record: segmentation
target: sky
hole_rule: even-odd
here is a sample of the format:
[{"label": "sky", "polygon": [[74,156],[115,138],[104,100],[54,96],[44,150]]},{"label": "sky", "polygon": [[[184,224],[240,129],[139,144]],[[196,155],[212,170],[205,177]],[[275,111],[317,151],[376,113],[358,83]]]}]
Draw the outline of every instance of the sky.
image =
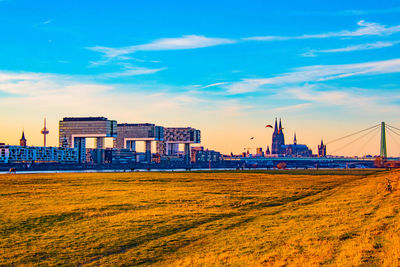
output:
[{"label": "sky", "polygon": [[[375,132],[342,149],[346,143],[329,145],[329,141],[380,123],[383,121],[400,129],[400,1],[346,1],[135,1],[46,1],[0,0],[0,142],[17,145],[23,129],[30,145],[42,145],[41,127],[46,116],[49,130],[48,145],[58,146],[58,123],[63,117],[78,116],[104,116],[122,123],[152,123],[168,127],[193,127],[201,130],[203,146],[229,154],[271,145],[272,130],[264,126],[274,122],[275,118],[282,119],[286,143],[291,143],[295,132],[299,143],[306,144],[314,151],[321,139],[328,143],[328,154],[349,155],[379,154],[379,133]],[[400,136],[393,133],[387,137],[389,155],[400,156]]]}]

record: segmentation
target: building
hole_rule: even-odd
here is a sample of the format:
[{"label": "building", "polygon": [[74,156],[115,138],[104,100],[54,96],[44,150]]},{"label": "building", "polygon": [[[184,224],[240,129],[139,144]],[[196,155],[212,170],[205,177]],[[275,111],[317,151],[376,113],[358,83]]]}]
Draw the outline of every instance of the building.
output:
[{"label": "building", "polygon": [[13,146],[1,144],[0,147],[0,163],[74,163],[78,162],[78,154],[76,149],[70,148],[46,147],[24,146]]},{"label": "building", "polygon": [[123,149],[128,149],[132,151],[136,151],[136,141],[144,141],[146,149],[146,161],[151,162],[151,148],[152,142],[157,141],[164,141],[164,127],[153,124],[147,123],[136,124],[130,123],[124,123],[122,124],[118,124],[118,131],[117,136],[114,140],[114,148]]},{"label": "building", "polygon": [[318,146],[318,157],[326,157],[326,145],[324,145],[323,140],[321,140],[321,144],[319,145]]},{"label": "building", "polygon": [[157,153],[163,156],[176,156],[179,152],[179,144],[184,144],[184,151],[185,161],[189,164],[191,151],[190,148],[190,144],[199,143],[201,142],[201,131],[190,127],[183,128],[175,127],[170,127],[168,128],[164,128],[164,141],[158,142],[157,147]]},{"label": "building", "polygon": [[78,152],[79,163],[83,163],[86,162],[86,138],[95,138],[95,145],[97,149],[104,149],[104,138],[109,137],[117,137],[117,122],[113,120],[109,120],[104,117],[67,117],[59,122],[59,141],[60,147],[76,148]]},{"label": "building", "polygon": [[276,155],[280,155],[284,153],[283,147],[281,147],[285,145],[283,130],[281,120],[280,118],[279,122],[279,126],[278,128],[277,119],[275,119],[275,123],[274,130],[272,137],[271,154]]},{"label": "building", "polygon": [[27,141],[24,134],[24,130],[22,133],[22,136],[20,140],[20,146],[27,146]]},{"label": "building", "polygon": [[[312,151],[305,145],[301,144],[297,144],[297,140],[296,133],[294,135],[293,144],[289,144],[285,145],[284,135],[281,120],[280,118],[279,123],[279,127],[276,118],[275,120],[275,125],[273,134],[272,139],[271,154],[275,156],[279,156],[302,157],[308,157],[312,156]],[[268,148],[266,153],[268,156]]]},{"label": "building", "polygon": [[281,147],[282,155],[286,156],[295,157],[311,157],[312,155],[312,150],[311,150],[305,145],[301,144],[297,144],[297,141],[296,134],[295,132],[294,137],[293,144],[284,145]]},{"label": "building", "polygon": [[130,149],[125,148],[121,149],[115,148],[107,148],[105,151],[105,163],[113,163],[126,164],[133,163],[137,161],[137,152]]},{"label": "building", "polygon": [[194,163],[202,163],[213,162],[213,163],[222,161],[222,156],[220,152],[217,152],[213,150],[207,150],[209,149],[204,150],[204,147],[200,146],[201,147],[192,147],[191,150],[191,162]]}]

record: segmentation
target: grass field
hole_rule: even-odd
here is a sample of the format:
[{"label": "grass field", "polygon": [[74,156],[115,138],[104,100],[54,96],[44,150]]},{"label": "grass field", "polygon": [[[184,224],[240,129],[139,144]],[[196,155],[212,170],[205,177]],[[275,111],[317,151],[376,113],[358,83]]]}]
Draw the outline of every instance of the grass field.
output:
[{"label": "grass field", "polygon": [[[235,172],[129,173],[58,174],[32,174],[0,175],[0,265],[107,265],[206,266],[213,265],[256,266],[314,266],[321,265],[344,266],[400,266],[400,208],[399,171],[322,170],[318,171]],[[392,179],[395,190],[391,193],[385,191],[386,178]]]}]

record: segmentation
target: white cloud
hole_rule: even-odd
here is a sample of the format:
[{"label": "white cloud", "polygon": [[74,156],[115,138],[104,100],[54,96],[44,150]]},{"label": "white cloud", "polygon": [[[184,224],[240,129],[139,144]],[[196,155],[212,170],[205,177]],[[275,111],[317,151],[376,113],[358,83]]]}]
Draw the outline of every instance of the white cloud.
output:
[{"label": "white cloud", "polygon": [[200,88],[206,89],[204,88],[206,88],[218,86],[226,84],[226,82],[217,82],[219,83],[215,83],[207,85],[206,85]]},{"label": "white cloud", "polygon": [[292,111],[297,110],[295,111],[309,107],[313,104],[309,103],[302,103],[300,104],[299,104],[287,106],[278,107],[267,111],[269,112],[273,112],[275,113],[285,111]]},{"label": "white cloud", "polygon": [[130,59],[124,56],[139,51],[150,51],[173,50],[194,49],[214,46],[226,44],[231,44],[237,42],[234,40],[222,38],[211,38],[199,35],[186,35],[181,37],[175,38],[166,38],[158,39],[150,43],[139,45],[130,46],[118,48],[113,48],[101,46],[88,47],[89,50],[95,51],[104,54],[104,60],[99,62],[100,64],[105,63],[112,59],[121,59],[119,60]]},{"label": "white cloud", "polygon": [[352,64],[334,65],[319,65],[303,67],[295,69],[293,72],[285,73],[274,77],[255,79],[242,79],[242,81],[230,83],[224,86],[229,94],[238,94],[258,91],[262,86],[269,86],[300,83],[317,82],[359,75],[373,75],[400,72],[400,59],[394,59],[390,60]]},{"label": "white cloud", "polygon": [[356,51],[367,50],[391,47],[399,43],[400,43],[400,41],[378,41],[380,42],[362,44],[349,46],[341,48],[322,50],[311,50],[301,55],[308,57],[312,57],[319,53],[328,53],[347,52]]},{"label": "white cloud", "polygon": [[388,27],[386,25],[382,25],[378,23],[370,23],[362,20],[357,23],[360,27],[356,30],[352,31],[345,30],[337,32],[332,32],[317,34],[308,34],[297,36],[261,36],[242,38],[243,40],[264,41],[278,41],[300,39],[317,39],[339,37],[348,37],[371,36],[381,36],[390,35],[395,33],[400,32],[400,25]]},{"label": "white cloud", "polygon": [[109,78],[113,78],[130,76],[143,75],[148,74],[152,74],[166,69],[166,67],[156,69],[152,69],[139,67],[130,67],[132,68],[128,68],[125,70],[120,72],[112,73],[107,73],[99,75],[100,77]]},{"label": "white cloud", "polygon": [[365,10],[346,10],[335,13],[333,14],[342,15],[360,15],[377,14],[381,14],[396,13],[400,12],[400,7],[395,7],[393,8],[383,9]]},{"label": "white cloud", "polygon": [[340,90],[340,88],[325,88],[321,90],[318,90],[318,86],[313,86],[307,85],[305,86],[285,89],[283,93],[284,96],[303,101],[307,101],[309,103],[325,106],[341,106],[360,113],[370,112],[379,113],[393,113],[400,112],[400,107],[391,103],[392,97],[380,94],[379,91],[367,90],[363,90],[356,88],[351,88],[351,91]]}]

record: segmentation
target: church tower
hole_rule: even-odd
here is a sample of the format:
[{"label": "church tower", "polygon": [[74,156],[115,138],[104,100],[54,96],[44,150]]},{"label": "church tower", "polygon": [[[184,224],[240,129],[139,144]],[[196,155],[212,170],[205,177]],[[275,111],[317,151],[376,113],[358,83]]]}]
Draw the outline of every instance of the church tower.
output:
[{"label": "church tower", "polygon": [[27,141],[24,134],[24,130],[22,133],[22,136],[20,140],[20,146],[25,146],[23,147],[27,146]]},{"label": "church tower", "polygon": [[283,129],[281,121],[281,118],[279,122],[279,126],[278,128],[277,120],[275,117],[275,125],[273,134],[272,139],[271,153],[277,155],[282,154],[282,146],[285,144],[284,139]]},{"label": "church tower", "polygon": [[321,157],[326,157],[326,145],[324,145],[323,140],[321,140],[321,144],[319,145],[318,146],[318,156]]}]

